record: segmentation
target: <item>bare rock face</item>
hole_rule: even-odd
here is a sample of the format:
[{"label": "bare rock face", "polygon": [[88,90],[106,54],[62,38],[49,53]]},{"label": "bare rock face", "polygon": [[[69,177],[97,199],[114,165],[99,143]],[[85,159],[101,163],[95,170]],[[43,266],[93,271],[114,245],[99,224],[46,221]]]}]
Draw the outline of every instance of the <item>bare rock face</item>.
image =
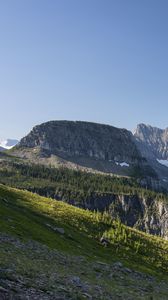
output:
[{"label": "bare rock face", "polygon": [[141,125],[138,125],[136,130],[134,134],[135,141],[139,150],[143,156],[147,159],[148,162],[155,171],[157,174],[161,184],[167,191],[168,189],[168,128],[165,129],[165,130],[143,124],[139,124]]},{"label": "bare rock face", "polygon": [[[58,161],[58,158],[67,162],[73,164],[98,171],[117,174],[120,175],[130,175],[135,172],[134,169],[142,174],[152,173],[153,170],[149,167],[146,160],[142,156],[136,145],[135,140],[131,132],[125,129],[119,129],[112,126],[94,123],[77,121],[76,122],[70,121],[51,121],[34,127],[30,133],[20,141],[20,143],[15,147],[14,151],[17,151],[17,155],[21,155],[30,158],[32,154],[39,153],[36,157],[37,161],[41,155],[41,161],[47,161],[47,157],[50,159],[50,163],[54,165],[54,159]],[[18,154],[22,148],[22,153]],[[27,150],[29,153],[25,154]]]},{"label": "bare rock face", "polygon": [[90,197],[80,202],[80,206],[76,201],[69,201],[70,204],[94,211],[94,210],[105,211],[109,212],[113,218],[120,219],[122,223],[126,225],[143,231],[151,234],[160,236],[168,240],[168,203],[162,199],[157,199],[152,197],[148,197],[144,195],[140,196],[136,194],[134,195],[105,194],[107,193],[101,194],[95,193]]},{"label": "bare rock face", "polygon": [[132,138],[132,134],[128,131],[124,129],[119,129],[111,126],[98,124],[94,123],[85,122],[59,121],[52,121],[40,125],[33,128],[33,130],[24,138],[20,142],[19,146],[24,147],[28,147],[33,148],[39,146],[43,149],[47,150],[53,154],[62,155],[63,157],[84,156],[91,158],[103,160],[127,160],[128,162],[132,162],[139,158],[140,158],[140,154]]},{"label": "bare rock face", "polygon": [[109,208],[110,211],[113,216],[115,215],[120,218],[121,221],[127,225],[144,231],[151,234],[160,236],[168,240],[168,204],[161,200],[150,198],[144,196],[140,197],[136,195],[132,196],[123,195],[119,196],[119,194],[112,203]]},{"label": "bare rock face", "polygon": [[141,150],[145,156],[146,156],[153,159],[155,158],[168,160],[168,127],[164,130],[158,128],[143,124],[139,124],[134,134],[135,137],[141,148]]}]

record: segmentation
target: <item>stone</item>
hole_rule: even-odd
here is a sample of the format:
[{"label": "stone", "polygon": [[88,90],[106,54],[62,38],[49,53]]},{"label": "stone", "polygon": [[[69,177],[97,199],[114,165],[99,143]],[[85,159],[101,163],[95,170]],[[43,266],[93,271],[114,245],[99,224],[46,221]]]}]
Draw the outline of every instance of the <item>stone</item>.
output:
[{"label": "stone", "polygon": [[110,243],[108,239],[102,236],[100,239],[100,243],[105,247],[107,247]]},{"label": "stone", "polygon": [[84,298],[91,300],[94,298],[89,294],[87,293],[84,293],[82,294]]},{"label": "stone", "polygon": [[132,273],[132,270],[128,268],[124,268],[123,271],[127,273]]},{"label": "stone", "polygon": [[122,268],[123,266],[124,265],[120,262],[117,262],[113,264],[113,267],[116,268]]},{"label": "stone", "polygon": [[59,232],[60,234],[64,234],[65,232],[64,228],[55,227],[55,231]]},{"label": "stone", "polygon": [[51,224],[46,223],[46,226],[50,228],[55,231],[56,231],[61,234],[64,234],[65,232],[64,228],[52,226]]},{"label": "stone", "polygon": [[1,286],[0,287],[0,292],[3,293],[7,293],[8,292],[7,289],[6,289]]}]

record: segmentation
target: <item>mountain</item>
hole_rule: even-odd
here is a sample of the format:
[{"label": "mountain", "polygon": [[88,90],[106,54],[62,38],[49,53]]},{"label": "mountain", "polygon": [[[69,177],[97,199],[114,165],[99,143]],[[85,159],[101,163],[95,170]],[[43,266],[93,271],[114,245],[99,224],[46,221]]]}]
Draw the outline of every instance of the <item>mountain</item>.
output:
[{"label": "mountain", "polygon": [[0,146],[0,152],[7,150],[6,149]]},{"label": "mountain", "polygon": [[4,140],[0,140],[0,151],[8,149],[10,149],[16,145],[19,141],[15,139],[8,139]]},{"label": "mountain", "polygon": [[141,152],[142,152],[144,156],[148,157],[149,159],[168,160],[168,128],[165,129],[165,130],[150,126],[151,125],[139,124],[134,134],[134,135],[136,139],[140,144],[141,148]]},{"label": "mountain", "polygon": [[145,175],[147,176],[156,177],[156,175],[152,169],[147,163],[146,159],[143,158],[134,140],[134,138],[131,132],[125,129],[116,128],[112,126],[88,122],[74,121],[51,121],[34,127],[30,133],[20,141],[20,142],[12,151],[15,155],[30,159],[34,162],[43,163],[47,163],[54,166],[63,165],[73,168],[78,168],[91,169],[97,171],[127,176],[134,174],[138,177]]},{"label": "mountain", "polygon": [[[168,127],[165,130],[143,124],[139,124],[133,134],[129,131],[125,129],[121,129],[107,125],[88,122],[74,121],[50,121],[34,127],[28,135],[22,139],[12,151],[13,154],[30,160],[36,163],[48,164],[56,167],[65,166],[70,168],[79,169],[99,172],[110,173],[122,176],[131,176],[141,178],[142,183],[145,178],[144,184],[150,179],[159,180],[159,185],[167,190],[168,176]],[[12,148],[18,141],[16,140],[8,140],[0,143],[0,147],[8,149]],[[156,183],[152,181],[152,186],[155,187]]]},{"label": "mountain", "polygon": [[135,129],[134,135],[136,142],[138,148],[142,155],[146,158],[148,162],[156,172],[161,180],[163,185],[167,186],[168,180],[168,128],[164,129],[160,129],[152,126],[143,124],[138,124],[136,131]]},{"label": "mountain", "polygon": [[93,123],[85,122],[56,121],[51,121],[40,125],[33,128],[33,130],[24,138],[20,141],[19,146],[33,148],[38,146],[52,154],[59,155],[64,158],[81,157],[86,157],[109,162],[113,160],[116,161],[120,161],[127,160],[128,163],[132,163],[139,157],[139,153],[136,147],[133,142],[130,132],[124,129],[119,129],[111,126]]}]

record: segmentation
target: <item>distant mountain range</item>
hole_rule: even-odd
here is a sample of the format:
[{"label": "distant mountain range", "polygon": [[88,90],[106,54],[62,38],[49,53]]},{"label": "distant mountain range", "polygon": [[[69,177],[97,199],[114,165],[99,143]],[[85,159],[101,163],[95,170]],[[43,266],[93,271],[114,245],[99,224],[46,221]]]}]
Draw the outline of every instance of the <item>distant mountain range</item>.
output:
[{"label": "distant mountain range", "polygon": [[[19,142],[17,146],[13,148],[13,154],[29,159],[34,162],[56,166],[66,166],[71,168],[89,170],[114,174],[122,176],[132,176],[140,179],[146,186],[148,179],[152,180],[152,184],[162,186],[167,189],[168,177],[168,128],[164,130],[143,124],[138,125],[134,133],[125,129],[121,129],[107,125],[88,122],[76,121],[50,121],[34,127],[30,133]],[[8,143],[6,147],[10,147],[13,145]],[[5,146],[1,142],[0,146]]]},{"label": "distant mountain range", "polygon": [[4,139],[0,140],[0,151],[3,151],[7,149],[10,149],[16,145],[19,141],[15,139],[9,139],[3,140]]},{"label": "distant mountain range", "polygon": [[14,155],[26,158],[36,163],[48,164],[56,167],[61,166],[77,169],[89,170],[97,172],[111,173],[122,176],[132,176],[140,179],[144,186],[150,181],[152,185],[157,188],[160,186],[168,189],[168,127],[164,130],[144,124],[139,124],[134,133],[125,129],[121,129],[107,125],[88,122],[76,121],[50,121],[34,127],[26,137],[22,138],[20,142],[16,140],[8,140],[0,143],[0,147],[9,149],[16,145],[12,151]]}]

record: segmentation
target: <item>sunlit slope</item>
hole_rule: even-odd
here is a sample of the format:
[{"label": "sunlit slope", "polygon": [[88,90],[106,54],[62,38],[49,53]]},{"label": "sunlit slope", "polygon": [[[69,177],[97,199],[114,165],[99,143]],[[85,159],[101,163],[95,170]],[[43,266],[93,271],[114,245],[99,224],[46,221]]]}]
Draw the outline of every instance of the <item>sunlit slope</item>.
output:
[{"label": "sunlit slope", "polygon": [[[119,222],[112,222],[106,213],[103,216],[97,213],[92,213],[69,205],[61,202],[38,196],[29,192],[17,190],[0,185],[0,231],[17,236],[22,239],[32,239],[53,248],[73,254],[85,255],[91,259],[102,259],[108,261],[114,261],[119,259],[126,264],[138,269],[156,273],[160,272],[166,274],[168,267],[168,242],[161,239],[137,231],[124,226]],[[108,236],[111,243],[107,248],[103,248],[98,241],[102,235]]]}]

